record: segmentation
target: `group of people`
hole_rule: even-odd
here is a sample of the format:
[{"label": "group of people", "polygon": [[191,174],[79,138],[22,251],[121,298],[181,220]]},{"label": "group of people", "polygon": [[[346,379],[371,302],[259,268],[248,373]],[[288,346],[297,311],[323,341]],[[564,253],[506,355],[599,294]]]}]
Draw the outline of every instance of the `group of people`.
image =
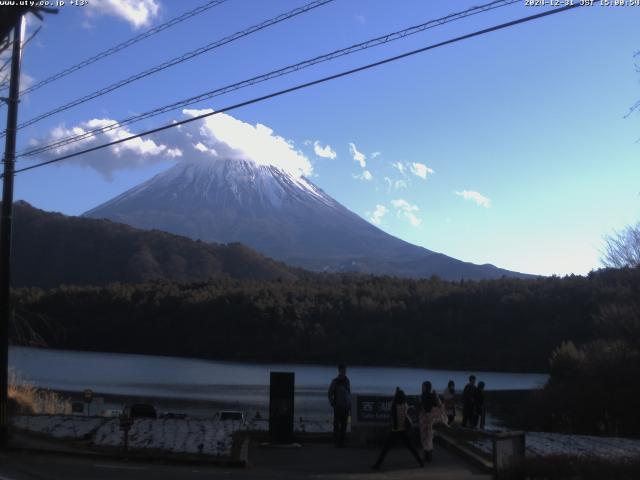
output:
[{"label": "group of people", "polygon": [[470,428],[479,428],[484,429],[485,423],[485,403],[484,392],[485,384],[482,380],[476,385],[476,377],[472,374],[469,378],[469,382],[465,387],[462,394],[463,408],[462,426]]},{"label": "group of people", "polygon": [[[442,395],[438,395],[429,381],[423,382],[418,407],[418,414],[420,437],[423,454],[420,455],[411,438],[412,424],[405,392],[397,387],[391,405],[391,429],[377,460],[372,468],[379,469],[391,446],[396,443],[404,444],[422,467],[424,463],[432,461],[434,425],[438,423],[451,425],[456,418],[456,397],[455,384],[451,379]],[[346,374],[346,366],[342,364],[338,368],[338,376],[331,382],[328,393],[330,403],[334,411],[334,440],[336,447],[344,447],[347,424],[351,407],[351,391],[350,382]],[[479,382],[476,387],[476,377],[471,375],[462,395],[463,411],[462,426],[472,428],[484,428],[485,413],[484,404],[484,382]]]}]

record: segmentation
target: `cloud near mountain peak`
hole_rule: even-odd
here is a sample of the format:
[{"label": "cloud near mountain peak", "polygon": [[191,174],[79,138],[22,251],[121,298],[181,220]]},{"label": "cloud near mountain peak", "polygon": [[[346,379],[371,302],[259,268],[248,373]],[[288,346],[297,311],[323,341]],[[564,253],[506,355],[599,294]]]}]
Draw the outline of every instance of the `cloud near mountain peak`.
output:
[{"label": "cloud near mountain peak", "polygon": [[[273,129],[260,123],[254,125],[237,119],[225,113],[219,113],[193,122],[147,136],[137,138],[94,152],[69,159],[65,162],[94,168],[109,180],[115,171],[130,168],[143,167],[162,162],[174,162],[179,159],[188,160],[213,157],[217,158],[247,160],[259,165],[274,166],[297,177],[310,176],[313,172],[312,164],[304,154],[295,148],[294,143],[274,133]],[[102,133],[88,136],[79,141],[53,149],[39,156],[38,160],[46,160],[62,155],[73,153],[88,147],[123,139],[136,134],[125,127],[117,127]],[[37,147],[72,136],[85,134],[93,130],[117,124],[116,120],[105,118],[95,118],[68,128],[63,124],[54,128],[44,140],[30,140],[30,147]],[[185,109],[182,114],[191,118],[214,111],[210,109]]]}]

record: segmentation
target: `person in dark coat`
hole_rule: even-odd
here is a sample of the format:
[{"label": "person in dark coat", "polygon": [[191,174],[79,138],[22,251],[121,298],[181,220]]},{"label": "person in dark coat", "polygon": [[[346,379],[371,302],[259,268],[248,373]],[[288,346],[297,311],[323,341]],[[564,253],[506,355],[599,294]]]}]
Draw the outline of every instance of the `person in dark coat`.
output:
[{"label": "person in dark coat", "polygon": [[477,387],[475,386],[476,378],[474,374],[469,377],[469,383],[465,387],[462,394],[463,410],[462,427],[474,427],[474,417],[476,413],[476,393]]},{"label": "person in dark coat", "polygon": [[486,413],[485,408],[485,398],[484,393],[485,383],[482,381],[480,381],[476,389],[475,394],[475,411],[473,425],[476,429],[478,427],[484,430]]},{"label": "person in dark coat", "polygon": [[413,455],[422,468],[424,463],[412,442],[409,434],[411,427],[411,422],[408,415],[408,407],[405,393],[399,388],[397,388],[391,405],[391,415],[392,427],[377,461],[371,468],[379,470],[386,455],[392,445],[400,440]]},{"label": "person in dark coat", "polygon": [[332,380],[328,392],[329,401],[334,411],[333,433],[334,439],[334,443],[336,447],[345,447],[346,430],[351,407],[351,395],[350,382],[346,374],[346,367],[343,363],[338,366],[338,376]]}]

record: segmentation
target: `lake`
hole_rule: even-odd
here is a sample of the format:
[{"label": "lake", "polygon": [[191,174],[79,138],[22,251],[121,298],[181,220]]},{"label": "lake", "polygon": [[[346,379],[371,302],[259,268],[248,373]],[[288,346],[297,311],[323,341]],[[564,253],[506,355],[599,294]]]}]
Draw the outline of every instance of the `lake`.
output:
[{"label": "lake", "polygon": [[[10,366],[22,379],[42,388],[70,392],[81,392],[88,387],[98,394],[122,397],[136,397],[164,399],[165,408],[173,408],[177,405],[183,410],[193,413],[208,414],[207,409],[201,406],[210,402],[212,407],[259,409],[264,413],[268,410],[269,371],[284,371],[295,372],[296,397],[296,415],[315,417],[326,413],[328,405],[326,393],[330,381],[337,373],[335,366],[326,366],[299,364],[245,363],[144,355],[86,352],[10,347]],[[439,393],[445,388],[449,379],[454,380],[459,391],[464,386],[470,373],[476,373],[478,379],[485,382],[488,390],[517,390],[540,388],[547,379],[547,374],[456,371],[393,367],[371,367],[355,366],[347,368],[353,392],[392,395],[397,385],[410,394],[418,394],[422,381],[430,380]]]}]

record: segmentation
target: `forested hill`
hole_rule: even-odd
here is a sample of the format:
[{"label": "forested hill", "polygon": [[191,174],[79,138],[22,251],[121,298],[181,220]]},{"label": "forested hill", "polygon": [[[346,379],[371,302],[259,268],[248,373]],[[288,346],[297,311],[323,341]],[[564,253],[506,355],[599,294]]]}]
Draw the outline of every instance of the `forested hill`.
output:
[{"label": "forested hill", "polygon": [[297,280],[248,281],[226,280],[187,284],[165,282],[101,287],[64,287],[50,290],[26,289],[17,290],[16,307],[21,322],[30,322],[52,348],[139,353],[241,360],[367,364],[523,371],[546,371],[551,352],[566,340],[579,345],[625,331],[640,311],[640,269],[598,271],[587,276],[554,277],[531,280],[510,279],[452,282],[436,279],[416,280],[379,277],[323,275]]},{"label": "forested hill", "polygon": [[305,273],[270,259],[240,244],[219,245],[195,241],[188,238],[159,231],[144,231],[110,221],[68,216],[39,210],[24,202],[16,202],[14,209],[13,250],[13,285],[17,287],[25,286],[52,287],[64,284],[80,284],[102,285],[112,282],[133,283],[159,279],[177,281],[198,281],[227,276],[239,279],[294,279]]}]

